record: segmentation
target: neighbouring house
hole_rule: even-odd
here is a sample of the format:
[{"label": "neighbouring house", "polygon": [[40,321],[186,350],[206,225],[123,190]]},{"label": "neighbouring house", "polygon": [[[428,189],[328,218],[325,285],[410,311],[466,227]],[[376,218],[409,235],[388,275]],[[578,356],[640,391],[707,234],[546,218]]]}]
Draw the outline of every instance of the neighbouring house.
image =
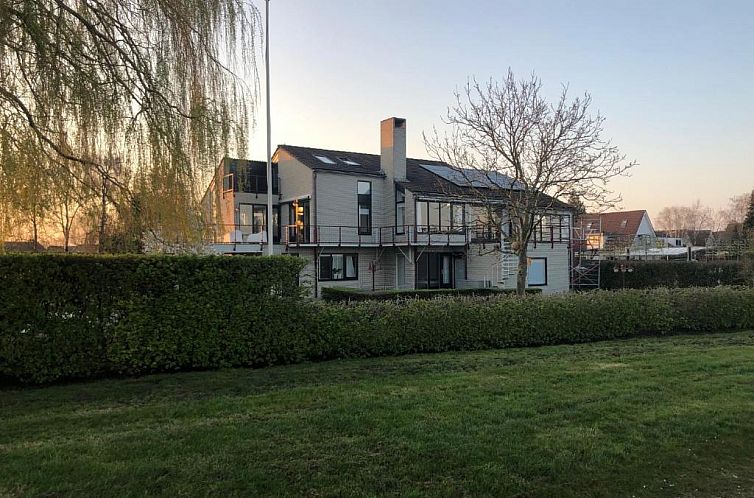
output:
[{"label": "neighbouring house", "polygon": [[[302,280],[310,283],[315,296],[326,286],[352,287],[366,290],[448,288],[515,287],[517,258],[510,250],[509,225],[494,226],[473,191],[484,186],[470,184],[456,167],[439,161],[406,158],[406,119],[390,118],[381,122],[381,154],[371,154],[287,145],[279,145],[273,156],[273,244],[275,254],[288,254],[306,259]],[[225,254],[261,254],[267,242],[267,183],[264,162],[224,159],[217,169],[203,200],[208,229],[207,240],[213,251]],[[571,207],[553,198],[529,248],[528,286],[540,288],[545,292],[562,292],[569,290],[571,219]],[[501,201],[498,210],[505,214],[505,204]]]},{"label": "neighbouring house", "polygon": [[670,230],[656,231],[657,238],[663,247],[685,247],[689,246],[696,247],[703,247],[709,244],[713,231],[706,229],[687,231],[677,230]]},{"label": "neighbouring house", "polygon": [[602,213],[590,213],[582,215],[577,222],[582,232],[587,234],[587,243],[590,249],[598,251],[604,256],[621,254],[635,250],[645,250],[656,247],[656,235],[648,214],[646,210],[625,211]]}]

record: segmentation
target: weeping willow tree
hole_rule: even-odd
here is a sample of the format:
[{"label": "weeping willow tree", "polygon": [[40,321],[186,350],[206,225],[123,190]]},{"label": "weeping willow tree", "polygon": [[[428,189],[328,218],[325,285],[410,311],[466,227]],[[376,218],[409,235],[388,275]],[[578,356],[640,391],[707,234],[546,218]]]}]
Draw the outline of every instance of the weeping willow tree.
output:
[{"label": "weeping willow tree", "polygon": [[[196,230],[198,186],[223,153],[244,154],[253,117],[257,86],[255,53],[260,26],[257,8],[243,0],[0,0],[0,175],[5,191],[18,189],[7,184],[7,179],[54,175],[58,166],[76,164],[67,171],[86,192],[104,193],[106,203],[128,202],[138,195],[143,226],[174,242],[190,238]],[[0,209],[5,229],[11,224],[13,206],[3,205]]]}]

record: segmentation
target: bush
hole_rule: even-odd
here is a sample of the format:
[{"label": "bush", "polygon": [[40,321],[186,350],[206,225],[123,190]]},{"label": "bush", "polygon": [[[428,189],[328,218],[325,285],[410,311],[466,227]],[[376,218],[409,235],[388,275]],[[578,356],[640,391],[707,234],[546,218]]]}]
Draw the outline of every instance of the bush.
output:
[{"label": "bush", "polygon": [[443,296],[433,299],[370,300],[362,302],[329,303],[301,298],[296,281],[303,262],[296,258],[154,257],[0,256],[0,374],[17,381],[36,383],[111,375],[137,375],[152,372],[244,366],[254,367],[314,360],[585,342],[640,335],[754,329],[754,288],[667,289],[583,292],[552,296],[531,295]]},{"label": "bush", "polygon": [[[284,330],[284,302],[299,300],[297,277],[303,263],[292,257],[259,258],[139,256],[0,255],[0,374],[26,381],[41,382],[67,378],[87,378],[113,373],[139,373],[162,370],[217,367],[248,364],[250,350],[262,356],[265,349],[238,346],[247,336],[246,330],[258,330],[257,340],[268,330]],[[270,363],[280,358],[265,358]]]},{"label": "bush", "polygon": [[[325,301],[332,302],[388,301],[404,299],[431,299],[442,296],[475,296],[479,297],[497,295],[511,295],[516,293],[515,289],[480,288],[458,289],[432,289],[398,290],[368,292],[357,289],[342,287],[322,287],[321,296]],[[541,289],[526,289],[526,294],[541,294]]]},{"label": "bush", "polygon": [[[601,262],[600,288],[609,290],[625,288],[640,289],[662,287],[678,288],[697,287],[712,287],[720,285],[739,285],[745,283],[744,267],[741,261],[638,261],[611,260]],[[613,271],[622,265],[627,265],[633,271],[624,273]]]}]

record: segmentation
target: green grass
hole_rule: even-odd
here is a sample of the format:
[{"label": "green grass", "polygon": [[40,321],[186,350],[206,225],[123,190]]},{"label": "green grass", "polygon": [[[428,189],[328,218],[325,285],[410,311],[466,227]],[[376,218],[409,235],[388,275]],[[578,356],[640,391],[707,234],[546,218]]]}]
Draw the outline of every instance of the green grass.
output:
[{"label": "green grass", "polygon": [[0,391],[0,496],[234,496],[554,496],[701,497],[754,496],[754,332],[729,334],[648,338],[579,345],[331,362],[251,370],[188,373]]}]

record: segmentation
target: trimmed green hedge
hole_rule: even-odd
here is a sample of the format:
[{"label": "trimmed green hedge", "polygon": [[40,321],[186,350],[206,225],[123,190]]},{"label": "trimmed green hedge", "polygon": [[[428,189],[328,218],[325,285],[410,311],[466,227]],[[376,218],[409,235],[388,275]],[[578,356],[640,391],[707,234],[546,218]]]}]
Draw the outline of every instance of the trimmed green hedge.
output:
[{"label": "trimmed green hedge", "polygon": [[610,291],[519,298],[507,295],[330,303],[301,298],[296,281],[303,262],[296,258],[39,256],[0,256],[0,374],[15,381],[37,383],[112,375],[137,375],[152,372],[244,366],[254,367],[316,360],[595,341],[648,334],[754,329],[754,288],[732,287]]},{"label": "trimmed green hedge", "polygon": [[[135,374],[152,371],[218,367],[251,363],[263,363],[287,360],[266,356],[266,344],[274,340],[279,330],[284,330],[285,301],[298,301],[300,294],[297,280],[303,261],[290,257],[258,258],[147,256],[10,255],[0,256],[0,374],[25,381],[40,382],[71,378],[87,378],[116,373]],[[248,330],[258,331],[250,337]]]},{"label": "trimmed green hedge", "polygon": [[[477,296],[510,295],[515,293],[515,289],[480,288],[458,289],[428,289],[406,290],[394,290],[370,292],[344,287],[322,287],[321,292],[322,299],[329,302],[356,302],[377,300],[382,301],[391,301],[403,299],[432,299],[437,297],[462,296]],[[526,294],[541,294],[541,289],[527,289]]]},{"label": "trimmed green hedge", "polygon": [[737,330],[754,328],[754,288],[719,287],[706,289],[600,291],[549,296],[468,298],[314,305],[314,311],[307,311],[311,359],[324,359],[494,348],[536,346],[549,344],[586,342],[643,335],[660,335],[669,333]]},{"label": "trimmed green hedge", "polygon": [[[712,287],[720,285],[740,285],[745,283],[744,263],[739,261],[642,261],[611,260],[601,262],[600,287],[604,289],[616,289],[629,288],[638,289],[662,287],[680,288],[693,287]],[[630,267],[633,271],[624,273],[613,271],[622,265]]]}]

